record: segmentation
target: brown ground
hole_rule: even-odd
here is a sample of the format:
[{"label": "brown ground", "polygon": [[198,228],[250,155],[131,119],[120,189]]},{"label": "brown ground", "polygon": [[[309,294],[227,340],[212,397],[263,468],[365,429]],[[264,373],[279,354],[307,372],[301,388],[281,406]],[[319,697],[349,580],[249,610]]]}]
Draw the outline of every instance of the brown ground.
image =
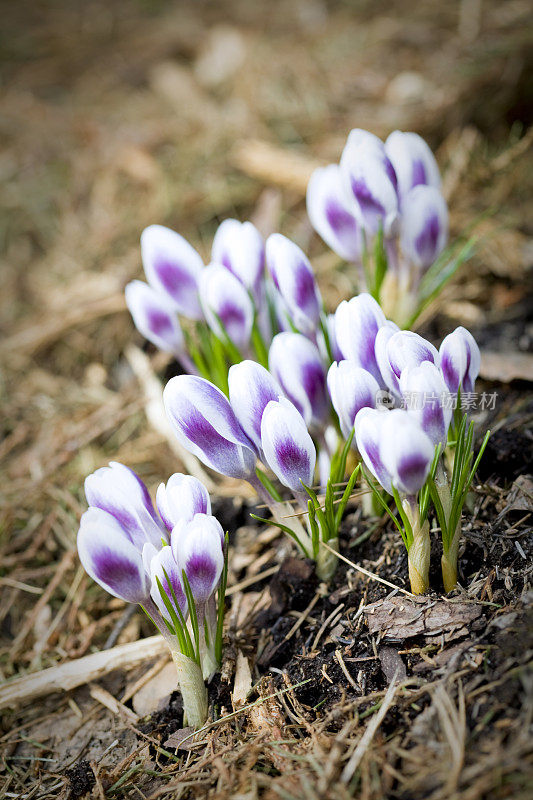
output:
[{"label": "brown ground", "polygon": [[[2,8],[2,115],[0,119],[4,265],[1,296],[3,345],[1,475],[0,671],[7,680],[153,633],[139,613],[133,616],[86,578],[74,552],[85,475],[113,457],[135,468],[151,487],[182,467],[169,441],[145,415],[148,381],[173,372],[167,360],[144,347],[123,305],[123,286],[141,273],[138,238],[143,226],[157,221],[180,230],[207,255],[213,230],[224,216],[254,217],[265,232],[279,228],[310,251],[329,305],[353,291],[353,276],[328,255],[304,218],[303,188],[314,162],[337,158],[348,130],[357,125],[384,135],[396,127],[421,132],[438,152],[455,236],[475,225],[480,239],[475,255],[421,326],[435,341],[458,323],[473,329],[485,351],[482,389],[499,392],[496,410],[478,417],[495,430],[465,520],[460,594],[450,602],[441,599],[436,548],[433,593],[419,608],[343,564],[327,596],[303,563],[284,560],[292,553],[285,539],[250,525],[247,497],[227,482],[218,486],[217,512],[233,536],[231,584],[251,579],[228,599],[227,657],[222,676],[211,688],[213,720],[231,713],[238,652],[250,658],[253,686],[248,707],[176,749],[181,712],[177,695],[149,720],[132,713],[132,703],[109,709],[160,657],[70,692],[48,694],[2,714],[0,797],[79,798],[89,789],[95,798],[401,798],[525,798],[532,795],[532,705],[530,581],[531,571],[531,433],[532,326],[527,287],[532,254],[527,203],[531,174],[531,41],[526,0],[400,3],[299,1],[261,3],[231,2],[13,3]],[[399,587],[405,585],[405,556],[395,535],[379,522],[371,530],[354,501],[342,532],[344,554]]]}]

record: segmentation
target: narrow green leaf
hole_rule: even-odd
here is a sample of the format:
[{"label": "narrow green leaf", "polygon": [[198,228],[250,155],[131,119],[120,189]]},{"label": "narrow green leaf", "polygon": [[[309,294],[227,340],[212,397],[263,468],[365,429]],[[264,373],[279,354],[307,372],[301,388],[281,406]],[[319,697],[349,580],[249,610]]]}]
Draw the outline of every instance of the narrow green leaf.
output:
[{"label": "narrow green leaf", "polygon": [[335,534],[338,531],[345,509],[350,497],[361,469],[361,464],[358,464],[353,471],[349,479],[342,497],[337,506],[335,520]]},{"label": "narrow green leaf", "polygon": [[278,528],[292,538],[307,558],[311,557],[306,548],[298,538],[295,532],[287,526],[275,520],[271,520],[264,518],[258,516],[254,514],[249,514],[252,518],[262,523]]},{"label": "narrow green leaf", "polygon": [[271,495],[275,501],[279,502],[283,501],[282,500],[281,496],[276,488],[265,472],[258,467],[256,469],[256,474],[259,479],[263,485]]},{"label": "narrow green leaf", "polygon": [[316,519],[313,501],[309,498],[308,502],[309,522],[310,526],[313,556],[313,559],[316,560],[318,556],[320,535],[319,529],[317,524]]},{"label": "narrow green leaf", "polygon": [[218,590],[217,623],[215,641],[215,656],[218,664],[222,664],[222,650],[223,626],[225,611],[225,595],[227,586],[228,564],[229,535],[226,531],[224,542],[224,565]]},{"label": "narrow green leaf", "polygon": [[200,640],[199,633],[199,627],[195,602],[190,586],[185,570],[182,570],[182,582],[188,604],[191,623],[191,626],[193,630],[194,642],[195,646],[194,650],[195,654],[195,659],[200,667],[201,666],[199,640]]}]

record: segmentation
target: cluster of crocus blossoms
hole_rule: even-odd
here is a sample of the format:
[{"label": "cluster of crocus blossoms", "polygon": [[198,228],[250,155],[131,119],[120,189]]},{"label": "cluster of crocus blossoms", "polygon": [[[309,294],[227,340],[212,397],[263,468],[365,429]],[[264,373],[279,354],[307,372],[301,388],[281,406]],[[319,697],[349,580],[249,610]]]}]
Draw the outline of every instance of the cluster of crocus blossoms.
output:
[{"label": "cluster of crocus blossoms", "polygon": [[416,133],[395,131],[383,142],[376,136],[359,128],[350,132],[339,163],[317,169],[312,175],[307,192],[307,208],[311,223],[326,243],[343,259],[356,265],[359,272],[359,281],[379,301],[386,313],[400,325],[409,325],[425,302],[441,284],[444,275],[438,262],[448,241],[448,211],[441,189],[441,179],[436,161],[426,142]]},{"label": "cluster of crocus blossoms", "polygon": [[[416,594],[428,590],[429,532],[427,490],[421,503],[419,497],[429,478],[437,477],[443,493],[449,485],[441,455],[453,448],[461,418],[457,400],[459,391],[472,391],[480,366],[479,350],[470,332],[460,327],[444,339],[439,350],[416,333],[397,329],[369,294],[364,293],[340,304],[331,325],[339,358],[327,368],[318,351],[308,363],[302,350],[300,369],[296,363],[280,374],[248,359],[229,368],[228,397],[205,378],[184,375],[173,378],[164,389],[164,404],[179,442],[209,467],[227,476],[248,481],[271,510],[276,520],[289,530],[307,556],[316,557],[318,575],[327,580],[336,566],[327,552],[312,547],[312,531],[291,514],[257,461],[272,472],[304,512],[309,510],[309,499],[317,500],[312,488],[316,478],[317,438],[325,442],[323,454],[330,470],[336,469],[339,460],[328,455],[324,425],[336,415],[338,424],[326,429],[335,436],[329,451],[343,451],[350,442],[361,460],[371,489],[377,489],[373,479],[396,501],[408,554],[411,588]],[[325,525],[319,514],[321,540],[331,545],[339,528]],[[327,495],[340,475],[329,474],[321,483]],[[299,334],[283,333],[276,336],[270,351],[284,337],[298,338]],[[281,348],[290,362],[290,343]],[[449,589],[456,583],[449,576],[444,578]],[[446,560],[450,545],[443,540]],[[320,502],[312,509],[321,512]]]},{"label": "cluster of crocus blossoms", "polygon": [[204,679],[210,679],[220,665],[223,606],[223,593],[217,598],[218,585],[225,580],[225,536],[220,524],[211,513],[211,503],[206,489],[200,481],[191,476],[175,474],[159,486],[156,498],[157,514],[145,485],[133,471],[119,463],[111,462],[109,466],[97,470],[86,479],[85,490],[89,508],[82,517],[78,537],[78,549],[81,561],[88,574],[111,594],[128,602],[141,605],[166,639],[176,665],[183,698],[185,718],[195,727],[201,726],[207,715],[207,694]]},{"label": "cluster of crocus blossoms", "polygon": [[[309,185],[307,200],[310,220],[323,238],[342,258],[359,265],[367,290],[341,303],[333,314],[326,314],[309,259],[295,243],[275,232],[265,242],[252,223],[226,219],[216,231],[209,265],[181,235],[156,224],[144,230],[140,241],[147,282],[135,281],[126,287],[126,301],[138,330],[157,347],[174,355],[185,372],[169,380],[163,392],[164,408],[178,441],[210,469],[252,485],[278,527],[292,537],[304,556],[315,559],[317,576],[327,582],[336,570],[339,526],[357,480],[372,508],[390,515],[406,545],[411,590],[419,595],[429,589],[430,517],[436,518],[441,532],[443,582],[447,592],[455,587],[462,509],[489,434],[474,458],[473,426],[461,410],[461,393],[471,393],[480,367],[480,352],[471,334],[461,326],[444,338],[439,349],[416,333],[400,329],[453,271],[446,267],[442,281],[437,275],[447,238],[447,208],[441,194],[439,171],[429,148],[416,134],[393,132],[385,143],[365,131],[353,130],[339,164],[316,171]],[[155,510],[144,484],[127,467],[114,463],[86,478],[86,494],[90,508],[82,518],[78,540],[79,555],[87,572],[111,594],[142,606],[166,638],[176,664],[188,722],[197,728],[208,715],[205,682],[220,665],[227,557],[224,531],[211,513],[208,491],[195,477],[176,474],[158,488]],[[433,272],[436,282],[423,284]]]},{"label": "cluster of crocus blossoms", "polygon": [[219,227],[213,240],[210,263],[205,266],[199,253],[178,233],[159,225],[153,225],[145,229],[141,237],[141,254],[148,283],[136,280],[126,286],[126,302],[138,330],[161,350],[172,353],[187,373],[208,377],[227,391],[226,374],[230,365],[244,358],[253,358],[266,366],[268,348],[275,333],[294,329],[315,343],[320,340],[322,303],[310,263],[299,247],[282,235],[274,234],[265,241],[252,223],[227,219]]}]

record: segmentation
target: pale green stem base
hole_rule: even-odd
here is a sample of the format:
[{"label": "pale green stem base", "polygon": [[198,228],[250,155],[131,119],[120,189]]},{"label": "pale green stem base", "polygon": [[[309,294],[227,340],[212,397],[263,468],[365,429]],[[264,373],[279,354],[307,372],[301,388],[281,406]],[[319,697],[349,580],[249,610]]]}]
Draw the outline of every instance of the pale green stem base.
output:
[{"label": "pale green stem base", "polygon": [[[333,577],[338,565],[338,559],[337,555],[326,548],[319,545],[319,549],[316,562],[316,574],[321,581],[328,582]],[[337,552],[339,543],[337,538],[332,538],[327,543],[331,548]]]},{"label": "pale green stem base", "polygon": [[[443,554],[441,558],[441,565],[444,588],[447,593],[456,588],[457,582],[457,567],[458,553],[461,530],[461,518],[458,523],[449,547],[446,549],[443,542]],[[443,470],[440,468],[436,477],[437,490],[441,501],[447,522],[450,516],[452,502],[449,485]],[[453,470],[453,453],[449,456],[447,466]]]},{"label": "pale green stem base", "polygon": [[457,587],[457,571],[458,553],[461,529],[460,520],[448,551],[443,551],[441,559],[441,567],[444,586],[446,593],[451,591]]},{"label": "pale green stem base", "polygon": [[173,660],[176,667],[179,685],[183,700],[184,716],[184,724],[198,729],[203,726],[207,718],[208,703],[207,696],[207,691],[201,669],[196,662],[184,655],[178,651],[171,651]]},{"label": "pale green stem base", "polygon": [[429,586],[430,547],[429,524],[427,520],[422,524],[420,522],[418,503],[412,504],[406,499],[402,504],[412,526],[413,537],[413,541],[408,551],[408,566],[411,589],[412,593],[416,595],[424,594],[428,590]]}]

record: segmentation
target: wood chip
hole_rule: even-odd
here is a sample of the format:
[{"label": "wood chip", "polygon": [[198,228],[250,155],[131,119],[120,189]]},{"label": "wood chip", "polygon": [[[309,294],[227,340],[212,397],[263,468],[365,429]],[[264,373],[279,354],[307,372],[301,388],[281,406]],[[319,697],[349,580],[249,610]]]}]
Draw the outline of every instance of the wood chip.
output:
[{"label": "wood chip", "polygon": [[422,635],[429,637],[443,636],[446,642],[467,635],[472,624],[483,615],[482,608],[474,603],[460,602],[435,601],[426,598],[415,601],[404,598],[393,597],[376,602],[366,607],[364,613],[371,633],[381,633],[386,639],[400,641]]},{"label": "wood chip", "polygon": [[481,354],[480,378],[481,377],[487,380],[508,383],[514,380],[522,380],[533,382],[533,354],[514,351],[497,352],[484,350]]},{"label": "wood chip", "polygon": [[233,709],[236,710],[240,707],[245,704],[248,696],[252,687],[252,678],[248,660],[243,653],[239,651],[237,657],[235,674],[234,689],[232,695],[232,701]]}]

